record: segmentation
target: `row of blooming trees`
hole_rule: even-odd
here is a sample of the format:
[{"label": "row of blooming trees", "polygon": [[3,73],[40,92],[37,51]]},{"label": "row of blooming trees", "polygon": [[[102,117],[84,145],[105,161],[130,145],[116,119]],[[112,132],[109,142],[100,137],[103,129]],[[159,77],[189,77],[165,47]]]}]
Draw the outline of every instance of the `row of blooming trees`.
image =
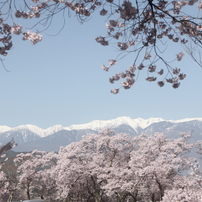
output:
[{"label": "row of blooming trees", "polygon": [[[118,93],[120,88],[128,89],[132,87],[137,80],[139,72],[144,68],[147,72],[146,80],[150,82],[158,81],[158,84],[161,88],[166,82],[171,83],[173,88],[178,88],[181,82],[186,76],[179,68],[175,67],[176,63],[172,64],[173,61],[181,61],[186,52],[190,55],[195,62],[202,66],[200,54],[202,45],[201,41],[202,35],[201,11],[202,7],[202,2],[197,0],[166,1],[164,0],[149,0],[141,1],[121,0],[117,1],[111,0],[74,0],[70,1],[64,0],[29,0],[25,1],[7,0],[0,0],[0,33],[2,37],[0,39],[0,55],[5,56],[12,49],[13,43],[12,35],[21,35],[23,40],[29,40],[34,45],[43,39],[41,33],[46,31],[52,24],[54,17],[60,15],[62,24],[61,29],[63,28],[67,18],[73,13],[82,24],[94,15],[100,15],[106,18],[107,22],[106,26],[107,32],[106,36],[99,36],[95,38],[98,43],[104,46],[113,45],[120,53],[116,58],[110,59],[108,65],[103,65],[103,69],[107,71],[121,59],[130,53],[134,54],[130,68],[126,67],[122,72],[114,74],[109,80],[111,84],[119,80],[121,87],[113,89],[112,93]],[[167,47],[174,47],[175,53],[166,52]],[[180,47],[179,51],[176,50]]]},{"label": "row of blooming trees", "polygon": [[[14,161],[17,170],[16,183],[12,182],[7,179],[7,187],[0,195],[7,196],[7,201],[11,200],[30,199],[38,197],[44,198],[47,202],[71,202],[75,201],[80,202],[84,201],[101,202],[160,201],[168,202],[185,201],[202,201],[202,174],[197,160],[193,157],[187,155],[195,145],[188,143],[189,136],[184,135],[176,140],[170,139],[161,134],[157,134],[152,137],[144,135],[133,137],[122,134],[115,135],[109,131],[99,134],[95,134],[84,136],[80,142],[76,142],[60,149],[59,153],[50,152],[34,151],[30,153],[24,153],[18,154]],[[197,144],[201,149],[201,143]]]}]

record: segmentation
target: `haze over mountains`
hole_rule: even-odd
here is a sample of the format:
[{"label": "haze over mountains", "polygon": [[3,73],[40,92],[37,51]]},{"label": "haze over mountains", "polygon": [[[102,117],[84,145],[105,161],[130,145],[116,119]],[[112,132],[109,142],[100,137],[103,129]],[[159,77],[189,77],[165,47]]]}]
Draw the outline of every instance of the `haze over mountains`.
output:
[{"label": "haze over mountains", "polygon": [[106,121],[96,120],[89,123],[76,125],[72,125],[68,127],[64,127],[60,125],[56,125],[46,129],[43,129],[33,125],[23,125],[13,128],[6,126],[0,126],[0,142],[4,144],[11,140],[13,137],[18,146],[13,149],[18,152],[31,151],[37,149],[47,151],[58,151],[61,146],[65,146],[73,142],[81,140],[83,135],[87,135],[93,133],[98,134],[102,130],[108,128],[112,129],[118,133],[125,133],[135,136],[144,133],[151,135],[155,134],[156,132],[160,132],[165,134],[171,138],[178,138],[182,132],[186,132],[184,133],[192,132],[192,136],[191,141],[202,140],[202,118],[197,118],[177,120],[176,121],[170,120],[165,120],[161,118],[157,118],[143,119],[139,118],[137,119],[133,119],[129,117],[118,117],[118,118]]}]

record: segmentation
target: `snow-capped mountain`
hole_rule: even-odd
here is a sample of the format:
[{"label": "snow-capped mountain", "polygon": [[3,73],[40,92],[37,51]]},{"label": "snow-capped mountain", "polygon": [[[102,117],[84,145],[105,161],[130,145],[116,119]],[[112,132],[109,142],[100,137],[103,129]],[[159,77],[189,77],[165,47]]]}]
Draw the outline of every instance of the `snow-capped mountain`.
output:
[{"label": "snow-capped mountain", "polygon": [[7,131],[11,129],[10,127],[6,126],[0,126],[0,133],[6,132]]},{"label": "snow-capped mountain", "polygon": [[91,133],[97,134],[101,130],[109,128],[113,129],[117,133],[126,133],[132,135],[138,135],[144,133],[151,135],[157,132],[163,133],[172,138],[177,138],[182,133],[192,132],[192,141],[202,139],[202,118],[196,118],[176,120],[165,120],[161,118],[157,118],[143,119],[139,118],[137,119],[133,119],[129,117],[119,117],[115,119],[102,121],[103,120],[96,120],[85,124],[73,125],[66,127],[60,125],[56,125],[45,129],[40,128],[36,126],[28,124],[29,125],[23,125],[13,128],[6,126],[0,126],[0,142],[5,144],[13,138],[18,145],[14,150],[17,151],[30,151],[36,149],[48,151],[59,151],[60,146],[64,146],[71,143],[71,142],[78,141],[82,138],[83,135],[87,135]]},{"label": "snow-capped mountain", "polygon": [[[5,132],[14,131],[28,130],[40,136],[41,137],[45,137],[53,134],[58,131],[63,130],[64,127],[61,125],[55,125],[50,127],[46,129],[43,129],[34,125],[28,124],[26,125],[21,125],[14,128],[11,128],[7,127],[8,128],[10,129],[7,129],[6,131],[6,127],[4,133]],[[1,135],[1,131],[0,129],[0,133]]]},{"label": "snow-capped mountain", "polygon": [[89,129],[98,131],[108,128],[115,128],[120,126],[121,125],[127,125],[131,127],[135,130],[137,130],[137,128],[141,128],[143,129],[152,124],[153,123],[157,123],[165,120],[162,119],[160,118],[140,119],[142,118],[134,119],[124,116],[123,117],[119,117],[115,119],[102,121],[100,120],[96,120],[86,124],[75,125],[71,125],[71,126],[64,128],[67,130],[72,130]]}]

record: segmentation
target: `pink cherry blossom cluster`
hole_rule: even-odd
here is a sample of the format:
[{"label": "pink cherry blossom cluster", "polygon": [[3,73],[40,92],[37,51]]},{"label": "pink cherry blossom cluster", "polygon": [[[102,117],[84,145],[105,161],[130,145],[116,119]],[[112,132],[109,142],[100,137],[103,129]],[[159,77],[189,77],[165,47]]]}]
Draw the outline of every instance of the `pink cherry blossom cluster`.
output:
[{"label": "pink cherry blossom cluster", "polygon": [[[162,75],[165,71],[167,73],[163,80],[157,82],[160,87],[164,86],[165,82],[171,83],[174,89],[180,86],[179,80],[185,79],[186,75],[180,72],[176,72],[168,61],[164,58],[163,53],[166,48],[158,44],[164,44],[168,41],[181,44],[186,46],[190,38],[194,44],[201,47],[201,39],[202,35],[201,28],[201,24],[199,16],[195,16],[188,14],[182,9],[186,6],[195,6],[193,5],[199,1],[194,0],[192,1],[165,1],[161,0],[157,1],[135,2],[129,1],[123,1],[118,6],[114,5],[108,10],[105,4],[100,14],[101,16],[108,15],[110,19],[106,26],[108,32],[106,37],[98,37],[104,40],[100,42],[96,38],[96,41],[102,45],[109,45],[109,41],[118,40],[117,47],[121,52],[115,60],[117,61],[129,53],[134,53],[135,57],[133,65],[137,66],[136,77],[139,75],[139,70],[147,69],[148,73],[157,73],[157,75]],[[113,93],[118,93],[121,87],[128,89],[133,86],[135,80],[133,79],[133,85],[122,85],[118,88],[111,91]],[[110,78],[110,83],[113,83],[123,77],[117,74]],[[176,55],[176,61],[181,61],[184,55],[185,55],[183,51]],[[157,77],[149,75],[146,80],[150,82],[157,80]],[[111,66],[112,65],[107,66],[103,65],[104,70],[109,71]],[[201,10],[201,2],[199,2],[197,6]],[[128,81],[122,82],[121,80],[120,84],[126,84]],[[159,64],[162,68],[157,71]],[[117,20],[112,18],[117,15]],[[166,66],[164,69],[162,65]],[[116,12],[116,15],[112,15]],[[138,61],[141,61],[138,65]]]},{"label": "pink cherry blossom cluster", "polygon": [[10,25],[6,24],[3,23],[3,19],[1,17],[0,24],[0,35],[1,33],[0,42],[1,42],[0,49],[0,55],[6,56],[7,54],[7,50],[8,52],[11,48],[13,44],[12,43],[12,39],[11,32],[10,34],[11,29]]},{"label": "pink cherry blossom cluster", "polygon": [[42,40],[42,35],[38,34],[39,33],[34,33],[28,30],[26,33],[23,33],[24,37],[23,35],[23,40],[28,40],[32,42],[32,44],[35,44]]},{"label": "pink cherry blossom cluster", "polygon": [[[105,17],[107,21],[106,26],[107,32],[106,36],[101,36],[94,38],[98,43],[104,46],[115,45],[120,53],[114,60],[117,66],[119,61],[129,54],[134,54],[131,66],[137,66],[136,70],[129,76],[123,76],[123,74],[116,74],[109,79],[111,83],[116,83],[113,81],[119,81],[121,85],[111,92],[119,92],[120,88],[129,89],[134,85],[141,70],[147,71],[146,80],[150,82],[156,81],[161,88],[166,83],[171,83],[174,89],[180,86],[179,80],[185,79],[185,74],[180,72],[177,74],[174,73],[175,62],[181,61],[185,54],[182,50],[180,53],[166,53],[170,46],[176,46],[179,44],[185,47],[185,51],[193,58],[196,63],[202,66],[200,54],[202,33],[201,12],[197,11],[202,9],[202,2],[197,0],[166,1],[162,0],[130,1],[122,0],[117,2],[113,0],[42,0],[14,1],[8,0],[7,3],[2,2],[2,11],[0,21],[0,30],[3,36],[0,39],[1,44],[0,49],[0,54],[5,57],[12,46],[12,34],[23,35],[22,40],[30,40],[33,45],[42,40],[41,32],[49,28],[51,24],[53,17],[59,13],[64,12],[64,24],[65,22],[65,10],[69,17],[71,12],[75,13],[79,21],[83,23],[93,16],[95,12]],[[24,26],[16,22],[20,19],[26,19],[35,24],[31,27],[37,31],[29,31]],[[197,58],[192,49],[193,45],[197,47],[199,51],[199,57]],[[102,67],[105,71],[109,71],[112,64],[104,65]],[[189,12],[194,8],[197,12]],[[131,70],[124,70],[125,73]],[[194,47],[195,53],[197,51]]]}]

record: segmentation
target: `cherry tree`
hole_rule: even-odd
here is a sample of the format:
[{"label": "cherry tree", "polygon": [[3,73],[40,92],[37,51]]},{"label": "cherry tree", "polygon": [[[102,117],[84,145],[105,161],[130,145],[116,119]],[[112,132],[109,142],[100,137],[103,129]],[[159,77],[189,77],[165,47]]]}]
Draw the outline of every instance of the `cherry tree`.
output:
[{"label": "cherry tree", "polygon": [[174,182],[173,185],[172,189],[168,190],[165,191],[165,194],[162,201],[164,202],[169,201],[173,202],[176,201],[201,201],[202,199],[202,172],[201,170],[198,162],[190,162],[191,169],[191,172],[189,176],[184,175],[178,176],[177,177]]},{"label": "cherry tree", "polygon": [[0,201],[2,202],[6,201],[9,197],[8,188],[9,185],[8,181],[4,172],[0,171]]},{"label": "cherry tree", "polygon": [[[32,44],[36,44],[42,40],[42,34],[51,26],[53,17],[62,13],[62,19],[65,25],[66,19],[71,13],[75,13],[79,21],[83,23],[93,16],[93,14],[103,16],[108,21],[106,25],[107,32],[105,36],[99,36],[94,39],[103,46],[109,46],[111,43],[120,52],[116,58],[109,60],[109,64],[101,66],[105,71],[109,71],[111,67],[115,65],[129,54],[133,54],[133,59],[130,66],[115,74],[109,79],[110,83],[120,81],[119,87],[112,90],[111,93],[118,93],[120,88],[127,89],[131,88],[135,83],[140,72],[145,69],[147,73],[146,80],[149,82],[157,81],[157,84],[161,87],[168,83],[172,84],[172,88],[178,88],[181,80],[185,78],[186,74],[182,73],[176,62],[181,61],[187,52],[198,65],[202,66],[200,55],[202,30],[201,16],[202,2],[197,0],[166,1],[162,0],[133,1],[127,0],[116,1],[112,0],[74,0],[70,1],[64,0],[37,0],[19,1],[5,0],[0,2],[1,13],[0,20],[0,28],[2,37],[0,39],[0,56],[5,57],[12,48],[13,44],[12,35],[21,35],[23,40],[29,40]],[[169,46],[176,47],[182,47],[181,51],[171,54],[169,52]],[[21,20],[28,20],[30,29],[26,29],[26,22]]]},{"label": "cherry tree", "polygon": [[45,198],[48,201],[56,201],[57,195],[57,190],[56,181],[52,174],[55,166],[57,165],[58,158],[58,154],[57,154],[54,152],[48,152],[42,156],[41,160],[43,163],[40,169],[36,169],[36,176],[33,191],[35,193],[43,199]]},{"label": "cherry tree", "polygon": [[[119,157],[120,161],[118,164],[115,160],[114,162],[114,166],[110,167],[104,167],[101,172],[102,173],[102,177],[107,179],[107,183],[103,187],[108,195],[113,196],[115,195],[118,200],[116,201],[126,201],[127,198],[134,201],[143,200],[149,201],[150,200],[154,201],[158,200],[162,200],[165,190],[169,190],[172,189],[172,184],[176,177],[182,173],[182,171],[191,169],[189,163],[195,160],[195,159],[185,157],[184,154],[189,151],[193,145],[187,144],[187,138],[184,137],[176,140],[170,140],[166,138],[162,134],[158,134],[153,137],[143,136],[135,137],[133,140],[133,149],[127,154],[128,158],[129,156],[128,161],[123,161]],[[120,151],[121,154],[126,153]],[[123,166],[120,166],[122,162]]]},{"label": "cherry tree", "polygon": [[1,145],[0,148],[0,202],[4,202],[8,200],[9,199],[11,195],[10,194],[10,181],[8,180],[8,176],[1,170],[4,163],[7,158],[5,160],[5,154],[4,154],[5,152],[10,150],[17,145],[14,141],[15,140],[11,140],[11,141],[4,145]]},{"label": "cherry tree", "polygon": [[[25,190],[26,196],[27,199],[31,199],[31,192],[33,188],[33,184],[36,177],[36,168],[40,168],[42,164],[38,157],[42,158],[40,157],[44,154],[40,153],[40,155],[38,152],[37,156],[33,155],[34,153],[35,155],[36,151],[31,152],[33,153],[22,153],[18,154],[16,158],[14,160],[15,165],[17,166],[17,170],[19,186],[21,189]],[[27,172],[24,172],[25,171]]]},{"label": "cherry tree", "polygon": [[[88,145],[88,142],[84,140],[85,141],[73,143],[66,147],[65,148],[61,148],[58,154],[58,160],[57,165],[54,169],[53,176],[56,180],[57,187],[58,191],[58,199],[66,201],[70,200],[70,201],[76,198],[81,201],[86,198],[90,200],[94,199],[97,201],[103,201],[103,196],[104,192],[101,190],[100,185],[97,181],[96,166],[93,160],[94,156],[92,152],[94,151],[95,146],[92,139],[92,145]],[[86,146],[86,150],[82,147]]]},{"label": "cherry tree", "polygon": [[[187,143],[189,136],[183,136],[179,139],[173,140],[166,138],[162,133],[151,137],[144,135],[136,137],[132,137],[122,134],[113,135],[113,133],[108,134],[105,132],[99,135],[90,135],[83,137],[82,141],[70,144],[59,151],[57,164],[52,171],[53,177],[56,181],[58,193],[58,200],[71,201],[77,198],[81,201],[87,198],[94,201],[137,201],[141,200],[146,201],[152,200],[153,201],[162,200],[166,201],[170,197],[178,197],[173,193],[178,193],[179,189],[183,189],[183,194],[188,196],[192,193],[201,193],[199,188],[201,180],[200,168],[195,158],[185,156],[192,149],[193,145]],[[187,174],[183,175],[186,170]]]},{"label": "cherry tree", "polygon": [[[23,191],[24,189],[26,194],[25,199],[30,199],[35,197],[36,196],[41,196],[41,199],[42,198],[47,195],[51,197],[54,192],[54,180],[48,176],[50,176],[49,169],[50,171],[51,167],[55,165],[57,160],[56,155],[54,152],[46,153],[46,152],[34,150],[33,152],[29,153],[22,153],[18,154],[16,158],[14,160],[16,167],[17,165],[18,183],[18,191]],[[50,193],[53,192],[52,194]]]},{"label": "cherry tree", "polygon": [[202,159],[202,140],[198,140],[200,141],[197,141],[196,146],[198,149],[198,153],[199,153]]}]

